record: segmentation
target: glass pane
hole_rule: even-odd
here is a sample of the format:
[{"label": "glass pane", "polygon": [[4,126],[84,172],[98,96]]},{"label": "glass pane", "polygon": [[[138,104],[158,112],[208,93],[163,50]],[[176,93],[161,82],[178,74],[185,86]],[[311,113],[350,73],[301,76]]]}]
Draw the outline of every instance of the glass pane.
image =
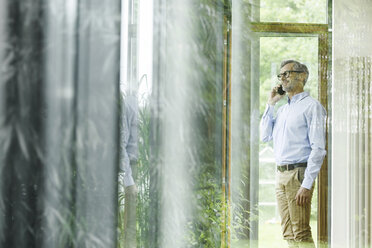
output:
[{"label": "glass pane", "polygon": [[261,0],[260,3],[260,22],[280,22],[303,23],[327,23],[327,0]]},{"label": "glass pane", "polygon": [[[318,37],[262,37],[260,40],[260,113],[262,114],[266,106],[268,94],[271,88],[278,84],[277,74],[279,73],[281,62],[288,59],[298,60],[308,66],[309,72],[309,77],[304,90],[309,92],[312,97],[318,99]],[[260,166],[259,177],[259,247],[275,247],[287,247],[287,243],[282,239],[281,231],[280,218],[276,201],[275,190],[275,173],[276,167],[272,142],[268,143],[260,142],[259,161]],[[311,222],[310,223],[313,239],[316,240],[317,200],[317,192],[315,187],[312,200]],[[287,97],[285,97],[276,105],[276,109],[287,103]],[[271,239],[267,239],[270,234]]]}]

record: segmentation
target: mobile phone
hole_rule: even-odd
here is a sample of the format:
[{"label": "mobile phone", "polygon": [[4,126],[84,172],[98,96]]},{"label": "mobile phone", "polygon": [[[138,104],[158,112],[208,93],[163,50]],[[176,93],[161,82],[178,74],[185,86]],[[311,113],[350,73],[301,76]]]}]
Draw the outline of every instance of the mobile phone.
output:
[{"label": "mobile phone", "polygon": [[281,95],[284,95],[286,93],[283,89],[282,85],[280,85],[277,90],[277,93]]}]

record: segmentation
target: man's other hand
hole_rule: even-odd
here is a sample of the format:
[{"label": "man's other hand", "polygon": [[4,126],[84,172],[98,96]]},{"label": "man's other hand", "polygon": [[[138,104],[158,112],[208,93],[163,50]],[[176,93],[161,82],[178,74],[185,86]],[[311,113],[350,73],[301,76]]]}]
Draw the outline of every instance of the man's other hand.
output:
[{"label": "man's other hand", "polygon": [[302,206],[303,206],[307,203],[311,202],[311,190],[307,189],[301,186],[297,193],[295,198],[296,200],[297,205]]}]

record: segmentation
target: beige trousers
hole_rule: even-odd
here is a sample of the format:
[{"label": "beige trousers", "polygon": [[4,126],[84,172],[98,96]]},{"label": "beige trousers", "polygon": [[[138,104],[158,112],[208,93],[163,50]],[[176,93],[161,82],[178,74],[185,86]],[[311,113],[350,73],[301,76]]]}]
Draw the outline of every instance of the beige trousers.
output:
[{"label": "beige trousers", "polygon": [[[289,247],[315,247],[312,237],[310,224],[311,202],[310,202],[303,206],[297,206],[295,197],[298,191],[304,178],[305,167],[298,167],[293,170],[281,172],[277,170],[276,181],[276,195],[279,211],[281,218],[281,223],[283,238],[288,241]],[[311,190],[311,194],[313,193],[314,185]]]},{"label": "beige trousers", "polygon": [[125,187],[125,194],[124,215],[124,248],[136,248],[136,214],[137,190],[136,185],[132,185],[132,186]]}]

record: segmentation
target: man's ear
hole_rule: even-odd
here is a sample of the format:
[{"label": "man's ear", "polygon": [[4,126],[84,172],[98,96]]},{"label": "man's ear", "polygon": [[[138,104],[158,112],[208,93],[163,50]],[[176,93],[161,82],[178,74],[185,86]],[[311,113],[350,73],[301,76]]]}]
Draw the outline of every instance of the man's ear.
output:
[{"label": "man's ear", "polygon": [[306,82],[305,83],[306,78],[306,74],[302,73],[301,73],[297,75],[297,79],[303,83],[303,86],[305,86]]}]

